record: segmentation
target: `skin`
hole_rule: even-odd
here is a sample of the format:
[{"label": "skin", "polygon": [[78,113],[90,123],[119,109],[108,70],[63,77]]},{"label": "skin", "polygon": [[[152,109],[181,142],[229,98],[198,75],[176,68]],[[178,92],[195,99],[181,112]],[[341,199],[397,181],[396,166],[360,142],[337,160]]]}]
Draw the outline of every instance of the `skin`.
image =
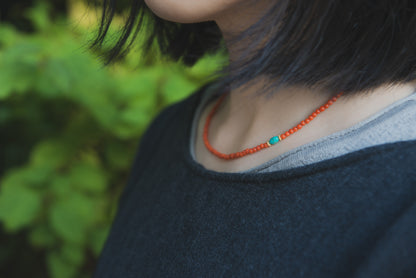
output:
[{"label": "skin", "polygon": [[[317,88],[313,89],[306,87],[290,87],[282,88],[275,92],[271,98],[257,97],[253,99],[253,93],[257,92],[263,84],[268,83],[267,79],[259,78],[250,82],[246,85],[230,92],[212,119],[209,130],[210,134],[209,140],[212,146],[223,153],[231,153],[255,146],[266,141],[272,136],[277,135],[293,127],[328,100],[328,96],[335,95],[339,92],[327,92]],[[209,103],[204,109],[198,123],[195,150],[196,160],[206,168],[212,170],[220,172],[237,172],[252,168],[270,160],[277,156],[295,148],[344,129],[348,128],[373,115],[389,105],[411,94],[416,86],[416,82],[410,82],[396,85],[386,84],[375,89],[371,92],[365,92],[353,97],[342,97],[327,110],[297,132],[273,147],[235,160],[223,160],[215,156],[208,151],[203,143],[202,136],[206,118],[213,106],[214,102]],[[185,0],[146,0],[147,5],[160,17],[170,21],[185,23],[193,23],[211,20],[216,22],[223,34],[231,59],[238,59],[238,49],[244,46],[245,41],[240,45],[231,45],[227,42],[232,34],[237,34],[257,21],[270,4],[269,0],[258,0],[254,2],[243,0],[213,0],[207,1]]]},{"label": "skin", "polygon": [[[260,14],[262,13],[267,5],[271,1],[263,0],[252,1],[246,0],[214,0],[206,1],[184,0],[145,0],[145,2],[150,9],[157,15],[166,20],[181,23],[194,23],[208,21],[215,21],[222,26],[221,30],[240,28],[249,24]],[[239,17],[246,16],[244,22],[241,21],[234,25],[232,19],[239,13]]]}]

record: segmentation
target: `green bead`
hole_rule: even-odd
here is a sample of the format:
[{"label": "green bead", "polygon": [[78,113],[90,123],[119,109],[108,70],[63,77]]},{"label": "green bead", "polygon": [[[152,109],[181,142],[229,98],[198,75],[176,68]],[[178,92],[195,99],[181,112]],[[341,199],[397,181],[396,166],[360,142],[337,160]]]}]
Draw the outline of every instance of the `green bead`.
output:
[{"label": "green bead", "polygon": [[275,136],[273,137],[269,140],[269,142],[272,146],[273,145],[279,142],[279,137],[277,136]]}]

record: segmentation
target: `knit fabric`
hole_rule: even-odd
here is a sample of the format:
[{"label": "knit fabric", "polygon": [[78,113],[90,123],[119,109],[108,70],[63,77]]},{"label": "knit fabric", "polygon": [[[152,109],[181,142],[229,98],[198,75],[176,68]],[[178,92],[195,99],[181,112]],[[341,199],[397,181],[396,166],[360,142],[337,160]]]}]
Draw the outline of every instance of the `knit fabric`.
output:
[{"label": "knit fabric", "polygon": [[[270,172],[297,167],[310,164],[342,155],[368,147],[400,141],[416,140],[416,125],[414,122],[416,118],[416,91],[410,95],[397,101],[368,118],[347,129],[334,133],[286,152],[265,163],[244,171],[240,171],[240,173],[247,172]],[[214,84],[207,87],[204,91],[193,118],[190,143],[190,153],[195,160],[195,145],[197,125],[203,109],[209,102],[216,99],[221,92]]]},{"label": "knit fabric", "polygon": [[416,140],[384,144],[370,147],[308,165],[266,173],[223,173],[207,170],[193,159],[189,150],[192,118],[202,95],[200,90],[188,98],[167,108],[155,119],[142,138],[131,171],[127,185],[120,199],[117,214],[94,275],[98,278],[177,277],[340,277],[373,278],[416,277]]}]

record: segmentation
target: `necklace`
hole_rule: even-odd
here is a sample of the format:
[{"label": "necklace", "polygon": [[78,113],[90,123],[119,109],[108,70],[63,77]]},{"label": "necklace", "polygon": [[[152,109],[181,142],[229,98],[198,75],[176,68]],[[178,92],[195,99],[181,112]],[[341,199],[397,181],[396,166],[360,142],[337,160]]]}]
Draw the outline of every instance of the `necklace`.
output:
[{"label": "necklace", "polygon": [[224,99],[226,94],[222,94],[212,109],[207,118],[205,123],[203,135],[203,139],[204,143],[208,150],[219,158],[228,160],[233,159],[240,158],[245,156],[270,147],[285,139],[294,133],[300,130],[304,126],[314,119],[318,115],[323,112],[337,100],[342,94],[341,92],[329,100],[323,105],[317,109],[305,119],[295,126],[283,133],[279,135],[271,137],[267,142],[258,145],[252,148],[248,148],[244,150],[237,152],[229,154],[222,153],[218,151],[209,143],[208,138],[208,131],[211,120],[213,116]]}]

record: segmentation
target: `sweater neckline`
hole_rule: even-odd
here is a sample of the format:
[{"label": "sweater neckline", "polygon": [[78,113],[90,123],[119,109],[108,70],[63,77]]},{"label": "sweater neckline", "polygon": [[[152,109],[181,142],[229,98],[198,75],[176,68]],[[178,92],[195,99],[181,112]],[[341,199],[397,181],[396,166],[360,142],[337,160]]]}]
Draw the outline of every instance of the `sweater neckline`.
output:
[{"label": "sweater neckline", "polygon": [[332,158],[310,164],[292,168],[263,173],[264,172],[221,172],[212,170],[206,168],[192,157],[190,150],[192,126],[193,122],[193,117],[205,91],[214,84],[209,83],[193,94],[184,102],[187,112],[185,116],[186,122],[184,125],[186,127],[185,140],[181,140],[182,144],[182,152],[185,163],[193,172],[203,177],[217,180],[254,182],[272,180],[279,180],[295,178],[315,174],[322,172],[335,170],[338,168],[347,166],[358,162],[376,154],[392,151],[398,148],[410,148],[416,144],[416,140],[402,141],[372,146]]}]

